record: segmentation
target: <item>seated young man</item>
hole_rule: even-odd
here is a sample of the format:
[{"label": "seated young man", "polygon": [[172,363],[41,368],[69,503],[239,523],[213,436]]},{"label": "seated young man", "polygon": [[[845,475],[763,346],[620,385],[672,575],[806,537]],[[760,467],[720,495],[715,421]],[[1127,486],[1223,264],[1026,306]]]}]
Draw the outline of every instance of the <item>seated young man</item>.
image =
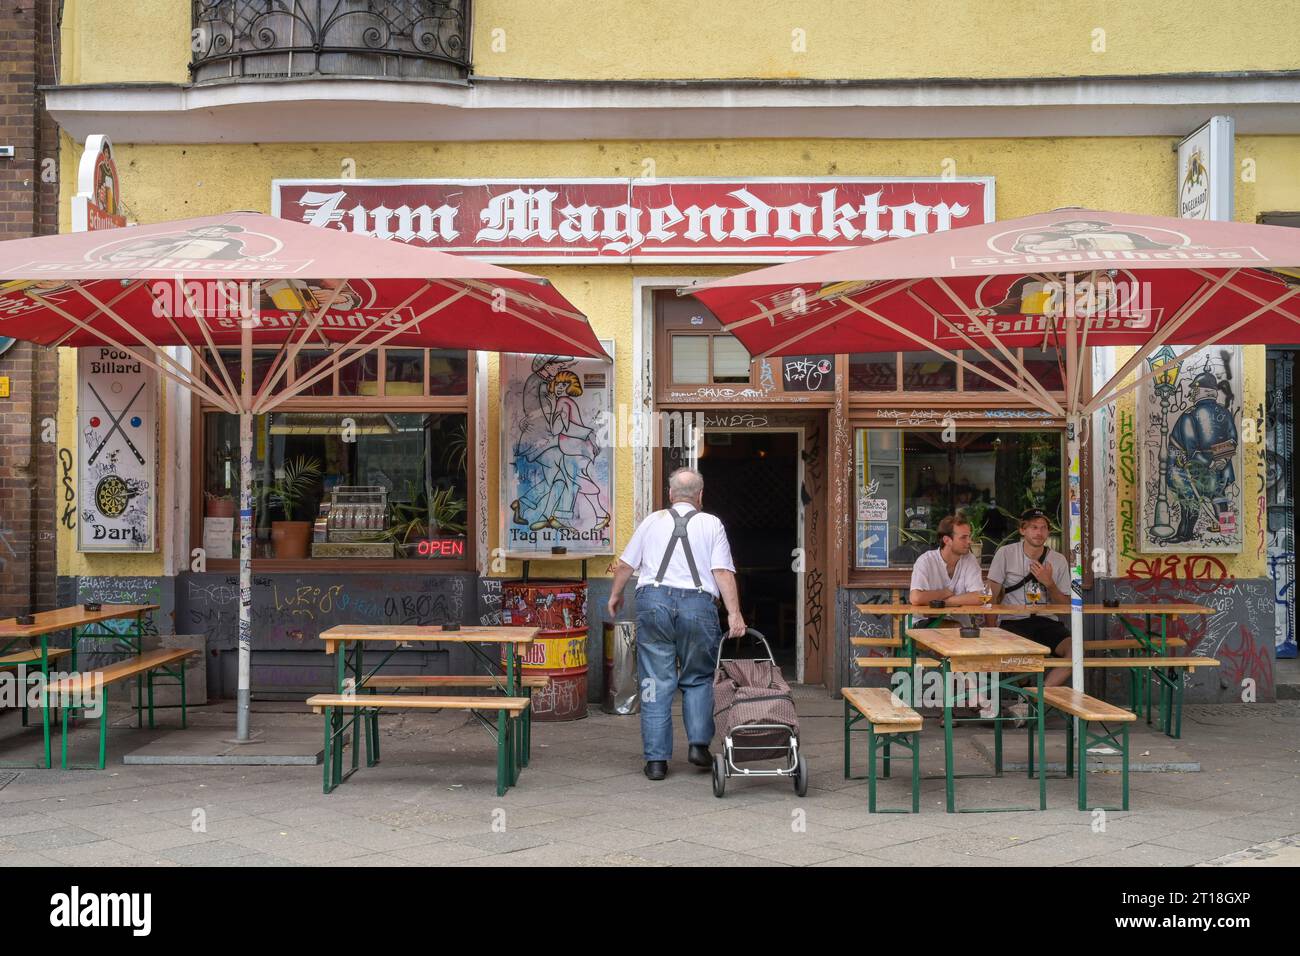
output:
[{"label": "seated young man", "polygon": [[[1030,508],[1021,514],[1019,526],[1021,540],[997,549],[989,570],[993,605],[1069,604],[1070,571],[1065,556],[1046,548],[1050,529],[1045,511]],[[1000,617],[988,616],[986,624],[998,626],[1049,648],[1055,657],[1071,656],[1070,630],[1054,615],[1014,615]],[[1061,685],[1070,679],[1069,668],[1051,668],[1043,681],[1047,687]]]},{"label": "seated young man", "polygon": [[926,605],[935,600],[942,600],[949,607],[978,605],[983,602],[983,582],[979,560],[971,553],[972,528],[969,522],[959,513],[940,520],[937,531],[939,547],[922,554],[915,563],[911,579],[909,601],[915,605]]}]

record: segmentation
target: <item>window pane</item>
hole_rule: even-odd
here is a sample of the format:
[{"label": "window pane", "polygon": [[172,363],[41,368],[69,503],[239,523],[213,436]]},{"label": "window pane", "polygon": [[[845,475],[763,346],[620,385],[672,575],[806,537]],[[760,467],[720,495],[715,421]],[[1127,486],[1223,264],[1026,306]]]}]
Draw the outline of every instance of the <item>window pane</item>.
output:
[{"label": "window pane", "polygon": [[370,351],[360,358],[352,361],[340,368],[338,372],[339,389],[338,395],[353,395],[374,396],[378,395],[378,357],[376,352]]},{"label": "window pane", "polygon": [[1058,351],[1054,349],[1025,349],[1023,355],[1023,361],[1030,374],[1049,391],[1060,391],[1064,389],[1061,367],[1058,361]]},{"label": "window pane", "polygon": [[[311,376],[330,355],[330,350],[324,349],[309,349],[303,348],[295,357],[295,380],[299,381]],[[316,381],[299,395],[304,396],[329,396],[333,394],[333,374],[327,374]]]},{"label": "window pane", "polygon": [[[272,522],[314,521],[333,500],[335,490],[366,487],[378,493],[352,496],[349,508],[329,515],[329,525],[313,528],[311,557],[343,557],[315,544],[363,543],[382,553],[360,557],[456,558],[465,556],[468,474],[467,416],[463,413],[441,414],[341,411],[329,413],[302,412],[274,413],[256,418],[253,466],[255,539],[254,558],[278,557],[272,538]],[[204,462],[205,519],[233,515],[239,480],[237,418],[219,413],[205,415]],[[300,479],[293,481],[294,470],[302,472]],[[344,419],[352,419],[345,434]]]},{"label": "window pane", "polygon": [[929,351],[903,352],[903,391],[950,391],[956,389],[956,365]]},{"label": "window pane", "polygon": [[858,353],[850,355],[849,370],[850,391],[892,392],[897,390],[896,352],[885,353]]},{"label": "window pane", "polygon": [[[260,387],[272,365],[279,350],[278,348],[258,348],[253,351],[252,372],[252,385],[254,392]],[[232,385],[238,393],[241,387],[241,366],[240,349],[222,349],[218,350]],[[225,392],[225,380],[220,378],[220,371],[213,366],[211,351],[203,348],[200,352],[203,362],[210,367],[219,379],[221,391]],[[204,376],[213,385],[212,376]],[[199,367],[196,362],[195,369]]]},{"label": "window pane", "polygon": [[431,350],[429,354],[429,394],[439,396],[453,396],[466,395],[468,390],[468,359],[466,350]]},{"label": "window pane", "polygon": [[[963,391],[992,392],[1007,395],[1006,391],[995,383],[968,368],[963,370]],[[1003,381],[1008,381],[1008,376],[994,364],[978,352],[971,350],[962,353],[962,358],[968,363]],[[1012,366],[1000,354],[990,350],[989,354],[996,355],[1003,365],[1009,368]]]},{"label": "window pane", "polygon": [[747,383],[750,379],[750,355],[739,340],[729,335],[713,336],[713,382],[718,383]]},{"label": "window pane", "polygon": [[391,349],[385,349],[385,396],[422,396],[424,373],[423,367],[424,353],[422,349]]},{"label": "window pane", "polygon": [[678,384],[705,384],[709,383],[708,372],[708,336],[678,336],[671,336],[672,368],[672,382]]},{"label": "window pane", "polygon": [[1061,433],[996,430],[975,433],[963,432],[960,443],[944,442],[939,430],[858,429],[855,434],[855,514],[854,566],[860,568],[910,568],[924,551],[937,546],[936,529],[942,517],[960,510],[970,519],[985,567],[998,547],[1018,540],[1018,515],[1028,507],[1039,507],[1050,514],[1054,538],[1048,544],[1057,551],[1063,545],[1060,538],[1062,451]]}]

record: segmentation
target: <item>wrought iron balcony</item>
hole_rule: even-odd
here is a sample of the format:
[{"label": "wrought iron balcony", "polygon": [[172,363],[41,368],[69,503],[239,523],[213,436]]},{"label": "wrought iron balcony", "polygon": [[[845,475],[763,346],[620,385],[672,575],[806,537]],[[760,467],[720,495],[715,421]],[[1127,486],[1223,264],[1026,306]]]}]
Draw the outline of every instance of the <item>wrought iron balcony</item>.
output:
[{"label": "wrought iron balcony", "polygon": [[470,69],[470,0],[192,0],[192,60],[189,68],[194,81],[313,76],[353,76],[432,80],[464,80]]}]

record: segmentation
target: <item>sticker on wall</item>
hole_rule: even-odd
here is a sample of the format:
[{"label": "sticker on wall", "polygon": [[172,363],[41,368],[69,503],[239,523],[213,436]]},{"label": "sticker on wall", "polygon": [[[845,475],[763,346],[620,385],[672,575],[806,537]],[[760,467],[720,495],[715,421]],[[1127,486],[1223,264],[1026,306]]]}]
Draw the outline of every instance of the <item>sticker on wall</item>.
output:
[{"label": "sticker on wall", "polygon": [[789,356],[781,359],[784,390],[789,391],[828,392],[834,391],[834,361],[832,355],[807,355],[803,356]]},{"label": "sticker on wall", "polygon": [[[502,438],[501,508],[501,545],[511,557],[534,559],[613,553],[613,451],[609,425],[614,421],[610,366],[602,360],[550,355],[503,354],[501,358]],[[613,341],[601,340],[606,352],[613,357]]]},{"label": "sticker on wall", "polygon": [[1185,350],[1163,346],[1146,361],[1156,375],[1140,386],[1137,406],[1139,450],[1137,484],[1141,552],[1193,552],[1240,553],[1243,542],[1243,466],[1240,433],[1243,411],[1242,348],[1231,345],[1202,351],[1179,366],[1173,363]]},{"label": "sticker on wall", "polygon": [[155,536],[157,436],[157,377],[155,371],[128,352],[106,347],[79,349],[78,386],[78,455],[81,510],[77,550],[85,552],[155,552]]}]

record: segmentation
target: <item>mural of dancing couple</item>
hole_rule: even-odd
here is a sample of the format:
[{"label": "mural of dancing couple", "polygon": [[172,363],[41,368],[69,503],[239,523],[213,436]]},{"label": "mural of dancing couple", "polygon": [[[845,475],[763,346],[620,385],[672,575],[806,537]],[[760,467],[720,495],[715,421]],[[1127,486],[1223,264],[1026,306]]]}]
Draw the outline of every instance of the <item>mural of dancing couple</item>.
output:
[{"label": "mural of dancing couple", "polygon": [[609,366],[602,362],[555,355],[507,355],[502,358],[503,444],[503,485],[511,508],[503,518],[506,527],[503,536],[508,553],[550,555],[552,547],[564,547],[569,554],[609,553],[612,543],[612,453],[601,425],[613,414]]}]

